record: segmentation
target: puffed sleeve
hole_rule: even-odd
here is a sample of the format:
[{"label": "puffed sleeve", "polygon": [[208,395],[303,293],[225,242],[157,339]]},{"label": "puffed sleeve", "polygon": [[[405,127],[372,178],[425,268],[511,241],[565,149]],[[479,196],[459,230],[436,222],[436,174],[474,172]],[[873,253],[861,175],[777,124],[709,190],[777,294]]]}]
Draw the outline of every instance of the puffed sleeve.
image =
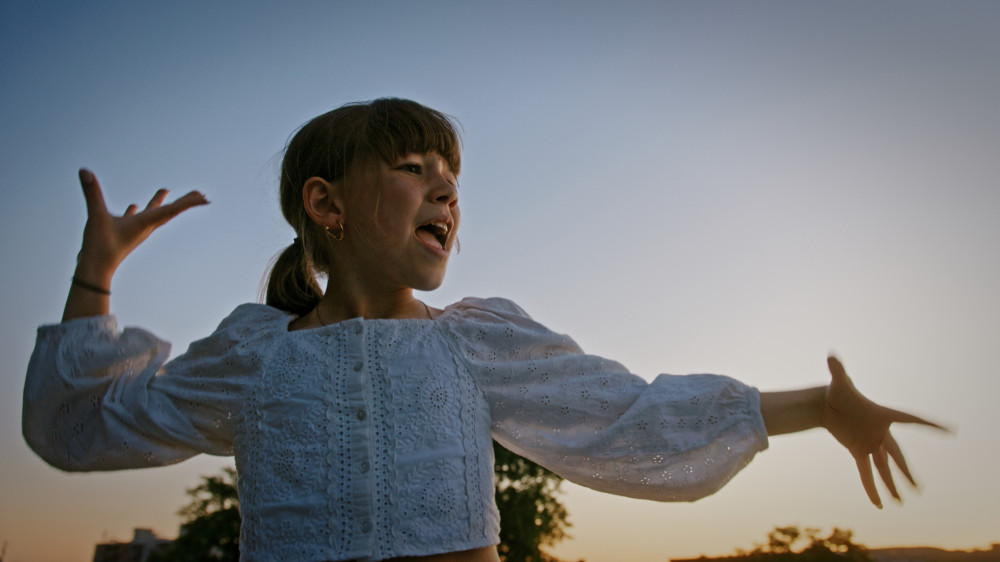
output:
[{"label": "puffed sleeve", "polygon": [[280,325],[280,311],[259,305],[244,305],[236,309],[211,336],[193,343],[186,353],[169,362],[170,345],[145,330],[134,328],[119,330],[113,316],[82,318],[39,328],[35,347],[29,365],[24,391],[22,430],[28,445],[49,464],[66,471],[110,470],[168,465],[201,453],[232,455],[234,422],[239,418],[242,399],[249,385],[258,378],[268,331]]},{"label": "puffed sleeve", "polygon": [[572,338],[552,332],[532,319],[514,303],[501,299],[466,299],[457,304],[453,324],[460,360],[465,362],[491,407],[493,437],[503,446],[546,467],[569,480],[594,489],[625,496],[664,501],[692,501],[714,493],[750,462],[754,455],[767,447],[767,437],[760,410],[758,391],[731,378],[717,375],[661,375],[651,382],[630,373],[617,362],[584,354]]}]

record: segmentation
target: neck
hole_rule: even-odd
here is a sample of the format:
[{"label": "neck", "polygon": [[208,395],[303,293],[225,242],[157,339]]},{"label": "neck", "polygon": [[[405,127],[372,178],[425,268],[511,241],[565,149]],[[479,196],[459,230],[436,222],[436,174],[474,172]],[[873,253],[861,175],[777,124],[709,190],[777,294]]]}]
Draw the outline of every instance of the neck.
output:
[{"label": "neck", "polygon": [[428,307],[413,296],[413,290],[408,288],[384,293],[351,294],[351,292],[329,287],[313,315],[320,324],[330,324],[354,318],[377,319],[397,319],[414,318],[425,319],[433,316]]},{"label": "neck", "polygon": [[[359,243],[358,249],[344,239],[337,247],[340,252],[330,256],[331,264],[324,296],[313,311],[299,319],[308,327],[331,324],[355,318],[374,319],[427,319],[436,316],[425,304],[414,297],[414,289],[402,281],[380,274],[377,265],[372,263],[373,250]],[[359,253],[364,259],[357,257]]]}]

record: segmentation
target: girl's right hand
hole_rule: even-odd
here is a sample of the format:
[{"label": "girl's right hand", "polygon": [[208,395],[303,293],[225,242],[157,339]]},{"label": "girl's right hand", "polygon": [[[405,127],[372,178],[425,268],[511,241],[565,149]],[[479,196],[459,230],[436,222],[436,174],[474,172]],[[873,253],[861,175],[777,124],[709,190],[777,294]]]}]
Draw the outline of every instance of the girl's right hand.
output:
[{"label": "girl's right hand", "polygon": [[82,247],[79,254],[74,278],[78,280],[71,290],[64,315],[64,320],[107,313],[107,296],[87,289],[87,285],[109,291],[113,275],[120,263],[156,229],[187,209],[209,203],[201,193],[193,191],[168,204],[162,204],[169,192],[165,189],[158,190],[143,210],[134,204],[130,205],[122,216],[114,216],[107,209],[99,182],[90,170],[80,169],[79,175],[87,206],[88,218],[84,229]]}]

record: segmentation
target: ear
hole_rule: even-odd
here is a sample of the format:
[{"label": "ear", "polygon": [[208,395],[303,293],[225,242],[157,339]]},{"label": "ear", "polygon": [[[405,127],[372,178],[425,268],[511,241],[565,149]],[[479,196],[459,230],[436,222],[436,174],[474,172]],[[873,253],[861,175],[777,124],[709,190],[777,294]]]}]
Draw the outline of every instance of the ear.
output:
[{"label": "ear", "polygon": [[332,182],[320,177],[311,177],[304,183],[302,192],[304,208],[308,216],[320,226],[329,227],[335,226],[338,220],[342,220],[343,205],[341,198],[342,191],[340,182]]}]

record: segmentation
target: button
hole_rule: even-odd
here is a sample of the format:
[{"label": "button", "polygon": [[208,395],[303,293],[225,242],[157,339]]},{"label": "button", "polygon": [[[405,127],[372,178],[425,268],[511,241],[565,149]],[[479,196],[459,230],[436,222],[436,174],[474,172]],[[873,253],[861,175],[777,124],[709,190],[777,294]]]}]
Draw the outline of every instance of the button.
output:
[{"label": "button", "polygon": [[367,473],[370,471],[371,467],[369,462],[367,461],[363,461],[360,465],[360,470],[362,474]]},{"label": "button", "polygon": [[357,325],[356,327],[355,325],[354,332],[355,334],[359,335],[362,333],[363,329],[361,325]]},{"label": "button", "polygon": [[363,368],[363,363],[359,361],[360,362],[356,362],[353,366],[353,370],[356,372],[360,372]]},{"label": "button", "polygon": [[361,528],[364,533],[368,533],[372,530],[373,526],[370,520],[366,520],[361,523]]},{"label": "button", "polygon": [[356,413],[356,416],[359,421],[363,421],[367,418],[367,414],[366,410],[362,409],[358,409]]}]

